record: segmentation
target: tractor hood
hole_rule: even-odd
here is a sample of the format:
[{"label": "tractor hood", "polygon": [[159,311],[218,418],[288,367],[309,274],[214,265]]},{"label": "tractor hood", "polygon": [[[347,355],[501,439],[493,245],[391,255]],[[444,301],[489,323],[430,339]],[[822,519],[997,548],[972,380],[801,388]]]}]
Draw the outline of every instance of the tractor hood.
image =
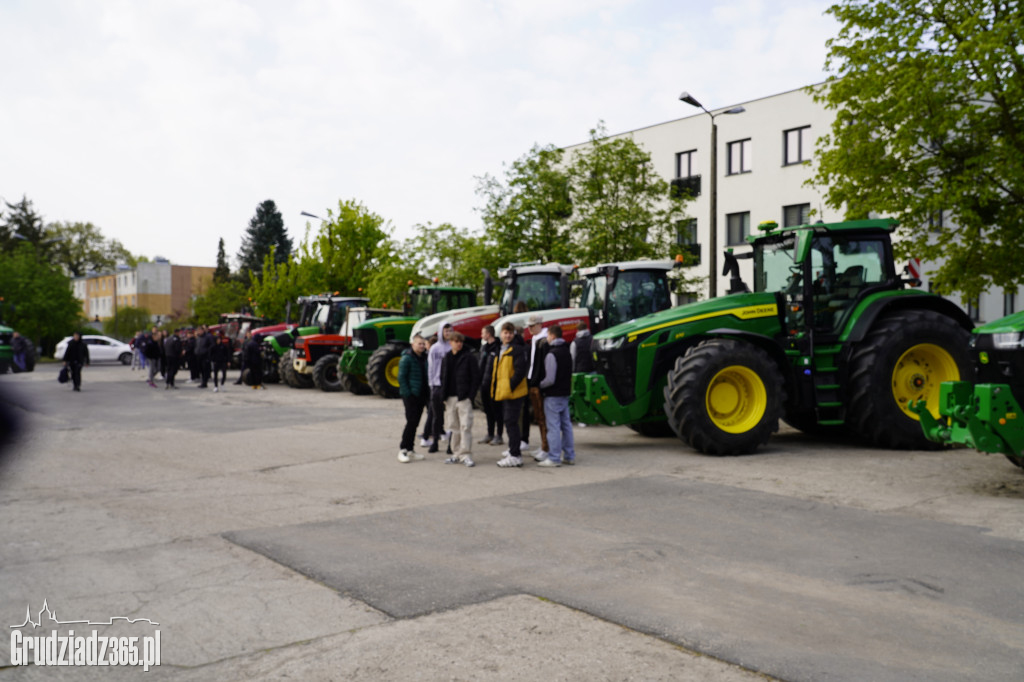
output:
[{"label": "tractor hood", "polygon": [[448,322],[458,331],[471,338],[478,339],[482,327],[493,323],[499,313],[499,307],[494,305],[465,308],[437,313],[420,319],[413,328],[412,335],[419,333],[426,338],[438,332],[441,324]]},{"label": "tractor hood", "polygon": [[542,318],[544,328],[557,324],[562,327],[564,340],[568,343],[574,340],[580,321],[589,323],[589,311],[585,308],[557,308],[530,312],[516,313],[502,317],[494,322],[496,334],[500,334],[500,328],[507,322],[511,322],[517,329],[521,329],[524,341],[529,341],[533,338],[527,326],[527,320],[536,314]]},{"label": "tractor hood", "polygon": [[982,334],[1007,334],[1018,333],[1024,331],[1024,310],[977,327],[972,332],[977,335]]},{"label": "tractor hood", "polygon": [[756,293],[737,294],[693,303],[669,309],[627,322],[601,332],[594,337],[599,347],[608,341],[626,337],[626,341],[630,343],[653,332],[692,323],[703,322],[702,327],[710,323],[713,328],[730,328],[738,325],[745,329],[750,325],[745,321],[763,318],[773,318],[777,320],[779,313],[778,304],[774,293],[762,292]]}]

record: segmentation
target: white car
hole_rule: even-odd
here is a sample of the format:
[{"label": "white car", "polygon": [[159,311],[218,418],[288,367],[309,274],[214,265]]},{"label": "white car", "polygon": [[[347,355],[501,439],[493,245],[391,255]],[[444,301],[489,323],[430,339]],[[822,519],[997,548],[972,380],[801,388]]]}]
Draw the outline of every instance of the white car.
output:
[{"label": "white car", "polygon": [[[82,339],[87,344],[91,363],[107,361],[118,361],[125,365],[131,365],[133,351],[129,345],[110,337],[99,335],[83,335]],[[56,345],[54,357],[58,360],[62,360],[68,343],[73,337],[69,336],[63,339]]]}]

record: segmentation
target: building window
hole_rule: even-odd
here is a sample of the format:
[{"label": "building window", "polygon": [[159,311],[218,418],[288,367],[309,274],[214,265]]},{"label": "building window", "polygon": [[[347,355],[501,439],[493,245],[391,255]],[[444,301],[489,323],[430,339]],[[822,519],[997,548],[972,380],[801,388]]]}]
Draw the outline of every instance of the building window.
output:
[{"label": "building window", "polygon": [[676,222],[676,244],[681,247],[681,252],[685,253],[685,266],[696,265],[701,262],[701,246],[698,242],[697,225],[697,219],[689,219]]},{"label": "building window", "polygon": [[783,165],[790,165],[802,163],[809,160],[811,155],[810,126],[803,127],[784,131],[784,161]]},{"label": "building window", "polygon": [[810,203],[801,204],[786,206],[783,207],[783,227],[797,226],[807,224],[809,220]]},{"label": "building window", "polygon": [[967,303],[967,313],[972,321],[979,322],[981,318],[980,315],[980,303],[978,298],[975,298]]},{"label": "building window", "polygon": [[694,165],[696,150],[690,150],[676,154],[676,173],[675,177],[680,178],[685,178],[694,176]]},{"label": "building window", "polygon": [[1003,315],[1005,316],[1010,315],[1016,312],[1015,299],[1015,292],[1006,291],[1004,294],[1004,306]]},{"label": "building window", "polygon": [[752,158],[751,139],[747,139],[731,142],[727,144],[728,154],[728,166],[727,173],[728,175],[750,172],[752,167]]},{"label": "building window", "polygon": [[944,210],[933,211],[929,216],[929,230],[932,232],[939,232],[945,226],[944,221]]},{"label": "building window", "polygon": [[742,213],[727,214],[727,235],[728,245],[737,245],[744,244],[746,238],[750,233],[750,212],[744,212]]}]

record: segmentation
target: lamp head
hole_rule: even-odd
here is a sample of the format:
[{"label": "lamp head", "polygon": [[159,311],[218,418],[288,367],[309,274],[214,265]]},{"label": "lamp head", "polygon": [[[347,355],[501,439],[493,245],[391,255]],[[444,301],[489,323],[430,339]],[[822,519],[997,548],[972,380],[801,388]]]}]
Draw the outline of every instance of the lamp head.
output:
[{"label": "lamp head", "polygon": [[684,102],[694,107],[703,108],[703,106],[691,95],[685,91],[679,95],[679,100]]}]

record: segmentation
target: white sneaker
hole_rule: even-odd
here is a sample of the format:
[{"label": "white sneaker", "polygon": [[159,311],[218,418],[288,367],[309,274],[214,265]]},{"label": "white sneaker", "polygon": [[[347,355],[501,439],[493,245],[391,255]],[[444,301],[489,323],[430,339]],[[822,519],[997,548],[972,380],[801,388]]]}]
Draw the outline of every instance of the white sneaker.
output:
[{"label": "white sneaker", "polygon": [[521,451],[524,452],[528,451],[530,448],[530,446],[528,442],[522,441],[520,447]]},{"label": "white sneaker", "polygon": [[400,463],[409,463],[410,459],[408,451],[402,449],[398,454],[397,458]]},{"label": "white sneaker", "polygon": [[522,459],[519,457],[514,457],[510,455],[500,460],[496,463],[498,467],[505,468],[515,468],[522,467]]},{"label": "white sneaker", "polygon": [[550,459],[546,459],[538,462],[536,466],[543,467],[560,467],[561,464],[559,460]]},{"label": "white sneaker", "polygon": [[408,451],[408,455],[412,460],[416,461],[420,461],[424,460],[425,456],[421,453],[416,452],[412,451]]},{"label": "white sneaker", "polygon": [[540,462],[548,459],[549,455],[547,451],[542,450],[538,450],[537,452],[532,455],[535,461]]},{"label": "white sneaker", "polygon": [[475,466],[475,463],[472,458],[468,456],[464,456],[463,459],[463,463],[467,468],[471,468]]},{"label": "white sneaker", "polygon": [[219,392],[219,387],[216,387],[216,385],[213,392]]}]

